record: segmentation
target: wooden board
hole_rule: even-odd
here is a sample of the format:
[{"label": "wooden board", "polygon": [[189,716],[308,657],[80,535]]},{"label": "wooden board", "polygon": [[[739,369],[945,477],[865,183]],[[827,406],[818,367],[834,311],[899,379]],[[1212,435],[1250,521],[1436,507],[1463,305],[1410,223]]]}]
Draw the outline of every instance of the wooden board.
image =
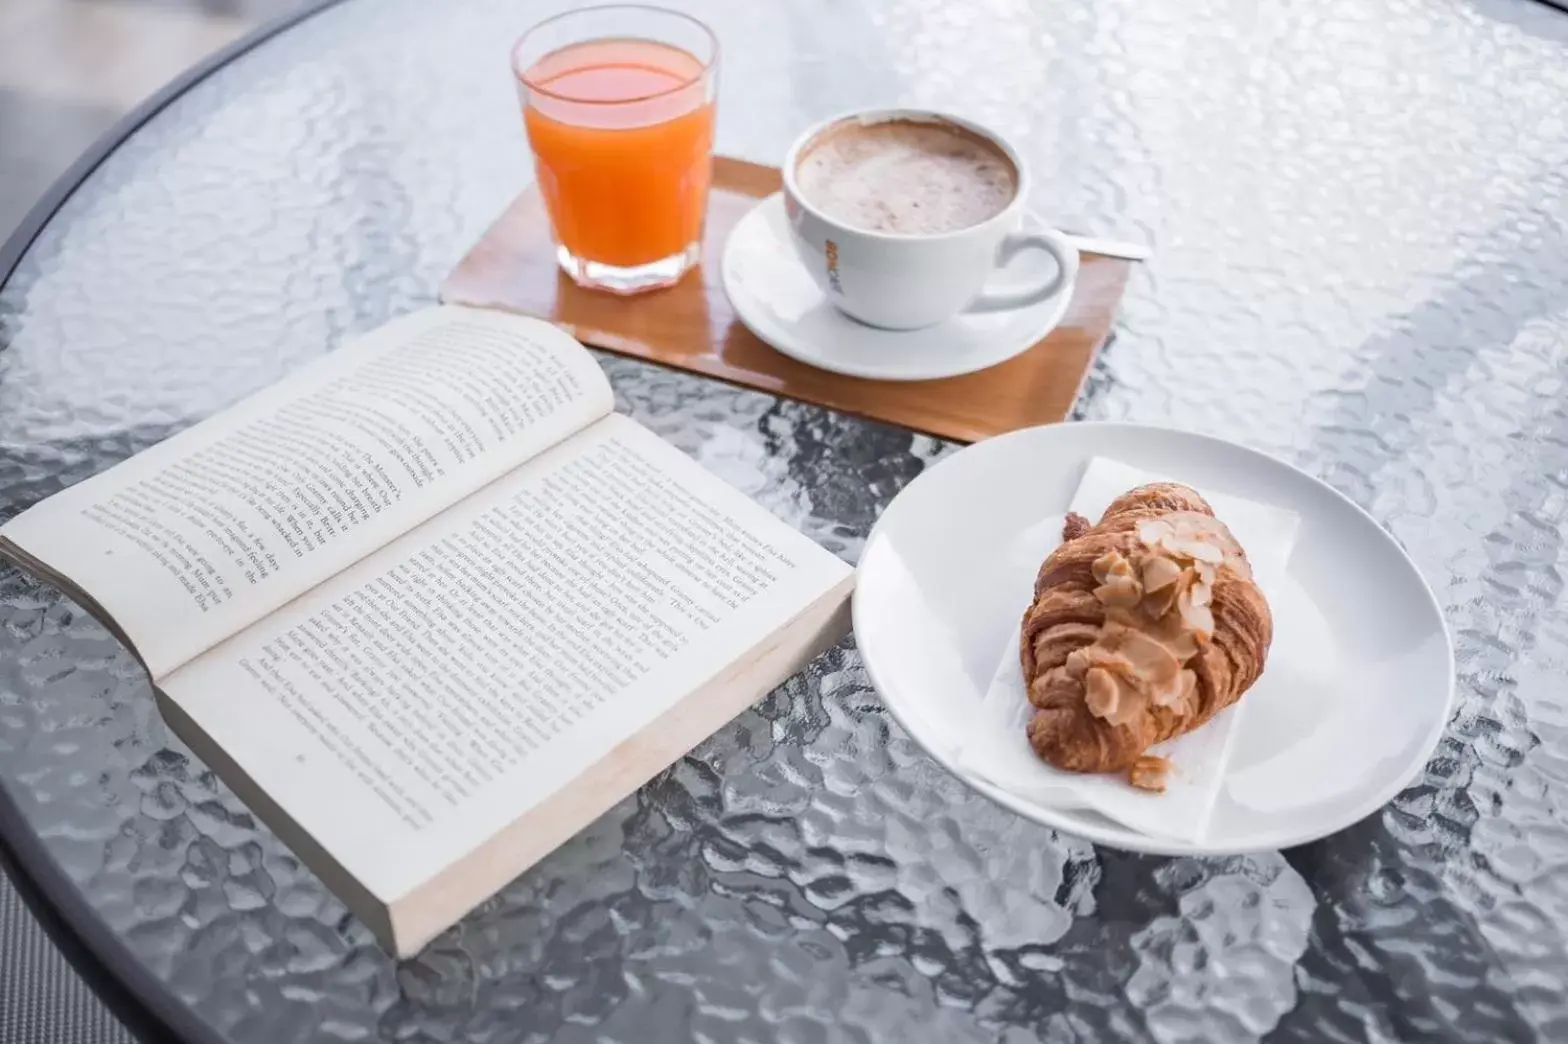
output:
[{"label": "wooden board", "polygon": [[1064,420],[1070,410],[1097,351],[1108,338],[1131,265],[1123,260],[1085,254],[1073,297],[1062,323],[1028,351],[992,368],[964,376],[917,382],[893,382],[846,377],[813,368],[780,354],[753,335],[735,315],[724,292],[718,265],[729,230],[760,200],[781,188],[778,169],[717,156],[704,239],[704,264],[672,288],[627,297],[583,289],[558,269],[546,214],[535,190],[520,194],[462,260],[441,288],[442,301],[515,311],[556,321],[584,344],[763,391],[875,419],[947,439],[969,442],[1019,428]]}]

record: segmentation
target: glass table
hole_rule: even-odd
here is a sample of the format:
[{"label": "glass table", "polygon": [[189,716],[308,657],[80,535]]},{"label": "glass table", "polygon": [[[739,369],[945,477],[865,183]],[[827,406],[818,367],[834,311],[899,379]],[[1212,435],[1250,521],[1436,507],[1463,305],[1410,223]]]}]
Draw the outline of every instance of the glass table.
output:
[{"label": "glass table", "polygon": [[[1020,142],[1036,173],[1035,209],[1062,227],[1152,242],[1078,415],[1176,425],[1242,440],[1317,473],[1366,508],[1403,543],[1440,595],[1458,643],[1459,710],[1423,776],[1381,812],[1316,845],[1244,858],[1172,861],[1101,850],[1003,812],[939,769],[888,719],[847,640],[408,961],[398,965],[163,726],[134,660],[79,608],[8,569],[0,573],[0,823],[6,841],[77,933],[177,1033],[194,1040],[654,1041],[1519,1040],[1568,1038],[1568,542],[1568,16],[1524,0],[1328,0],[1322,3],[1111,0],[691,0],[723,41],[719,138],[723,152],[775,163],[796,131],[837,109],[887,103],[946,107],[990,122]],[[506,63],[509,40],[560,5],[509,0],[351,0],[314,15],[218,68],[136,130],[54,212],[0,287],[0,517],[9,515],[277,379],[343,338],[431,301],[442,276],[530,174]],[[926,437],[607,356],[621,406],[849,561],[891,496],[950,447]]]}]

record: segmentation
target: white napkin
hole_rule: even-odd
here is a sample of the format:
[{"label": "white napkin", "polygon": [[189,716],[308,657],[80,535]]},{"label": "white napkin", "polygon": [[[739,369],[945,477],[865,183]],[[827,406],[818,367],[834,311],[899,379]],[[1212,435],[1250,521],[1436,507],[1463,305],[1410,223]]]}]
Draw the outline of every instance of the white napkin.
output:
[{"label": "white napkin", "polygon": [[[1144,834],[1193,842],[1203,839],[1222,783],[1238,716],[1263,680],[1241,700],[1195,731],[1151,748],[1151,753],[1166,757],[1172,766],[1163,795],[1136,790],[1121,776],[1076,774],[1053,769],[1035,754],[1026,740],[1026,725],[1031,715],[1019,659],[1019,631],[1016,626],[1000,650],[1000,662],[971,733],[958,754],[959,767],[1013,794],[1043,806],[1090,809]],[[1299,517],[1290,511],[1199,489],[1245,550],[1260,588],[1271,600],[1284,584],[1285,568],[1299,528]],[[1098,456],[1089,462],[1070,508],[1095,522],[1113,500],[1131,488],[1151,482],[1171,480]],[[1062,515],[1042,520],[1008,551],[1010,574],[1022,576],[1018,618],[1029,604],[1034,574],[1043,560],[1061,541]]]}]

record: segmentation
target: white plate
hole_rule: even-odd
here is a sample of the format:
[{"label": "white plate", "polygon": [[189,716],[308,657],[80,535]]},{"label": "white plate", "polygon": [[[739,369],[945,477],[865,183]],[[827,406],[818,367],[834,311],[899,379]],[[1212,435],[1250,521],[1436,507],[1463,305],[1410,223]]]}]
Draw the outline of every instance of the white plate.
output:
[{"label": "white plate", "polygon": [[[964,313],[932,327],[911,331],[892,331],[868,326],[849,318],[830,304],[803,265],[792,245],[781,194],[765,198],[734,227],[725,247],[722,269],[725,290],[738,316],[753,333],[779,351],[808,365],[850,376],[900,381],[932,379],[961,375],[994,366],[1028,349],[1059,323],[1069,304],[1073,287],[1069,285],[1033,306],[1010,310]],[[1001,268],[998,282],[1021,285],[1050,275],[1054,262],[1043,251],[1022,251]],[[1038,228],[1044,225],[1030,215],[1025,227]]]},{"label": "white plate", "polygon": [[[1427,762],[1451,713],[1455,664],[1447,629],[1436,599],[1403,550],[1364,512],[1328,486],[1267,455],[1210,437],[1136,425],[1080,423],[1026,429],[979,443],[939,462],[900,493],[874,526],[859,565],[853,609],[855,635],[871,680],[898,721],[936,760],[995,801],[1034,821],[1116,848],[1170,855],[1220,855],[1276,849],[1316,840],[1371,814],[1409,784]],[[957,769],[955,756],[971,715],[983,698],[1006,640],[1017,624],[1019,579],[1004,568],[1005,549],[1032,525],[1066,510],[1088,458],[1106,456],[1213,491],[1283,507],[1300,515],[1301,529],[1286,571],[1324,620],[1340,666],[1318,701],[1277,706],[1241,699],[1239,723],[1221,794],[1203,843],[1153,839],[1086,811],[1046,807],[1015,796]]]}]

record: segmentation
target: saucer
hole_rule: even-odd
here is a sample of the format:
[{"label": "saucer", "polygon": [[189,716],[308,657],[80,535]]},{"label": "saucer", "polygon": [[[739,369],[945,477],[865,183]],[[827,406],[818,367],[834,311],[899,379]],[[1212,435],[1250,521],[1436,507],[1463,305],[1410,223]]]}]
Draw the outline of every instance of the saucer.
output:
[{"label": "saucer", "polygon": [[[1011,310],[963,313],[937,325],[913,331],[891,331],[861,324],[833,307],[808,273],[792,244],[781,194],[766,197],[737,223],[727,242],[722,262],[723,285],[739,319],[758,337],[782,353],[808,365],[854,377],[906,381],[952,377],[988,368],[1024,352],[1057,326],[1071,301],[1072,284],[1033,305]],[[1001,268],[998,283],[1029,283],[1051,274],[1055,262],[1041,250],[1022,251]],[[1044,228],[1032,214],[1026,218],[1026,229]]]},{"label": "saucer", "polygon": [[[1358,507],[1328,486],[1281,461],[1223,440],[1172,430],[1113,423],[1074,423],[1024,429],[977,443],[936,463],[901,491],[874,526],[860,560],[853,603],[854,634],[871,681],[901,725],[933,758],[978,791],[1030,820],[1116,848],[1166,855],[1226,855],[1277,849],[1317,840],[1373,813],[1418,777],[1434,750],[1452,711],[1455,660],[1445,622],[1433,593],[1398,544]],[[1289,597],[1274,603],[1275,643],[1264,674],[1276,684],[1242,695],[1209,826],[1199,841],[1145,835],[1083,808],[1048,805],[1006,790],[962,769],[959,754],[1029,598],[1038,562],[1015,553],[1044,520],[1064,514],[1090,458],[1106,457],[1210,491],[1289,510],[1301,525],[1282,578]],[[1309,657],[1283,655],[1306,644]]]}]

